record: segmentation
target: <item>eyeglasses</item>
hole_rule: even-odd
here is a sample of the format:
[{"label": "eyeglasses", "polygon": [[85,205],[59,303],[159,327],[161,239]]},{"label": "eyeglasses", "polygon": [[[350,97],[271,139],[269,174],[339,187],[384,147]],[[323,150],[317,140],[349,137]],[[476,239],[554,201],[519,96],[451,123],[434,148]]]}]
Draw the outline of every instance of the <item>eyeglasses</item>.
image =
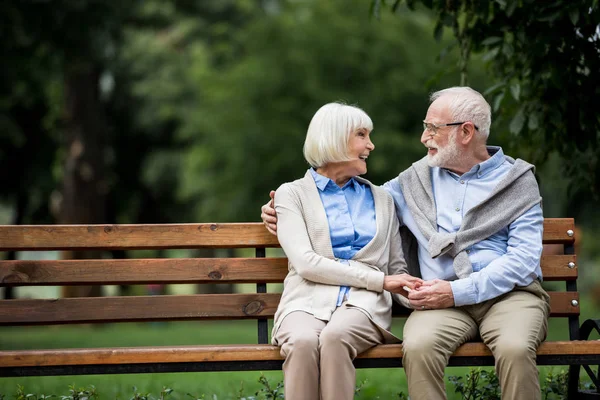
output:
[{"label": "eyeglasses", "polygon": [[[430,123],[423,121],[423,129],[425,130],[433,133],[433,135],[437,134],[437,130],[440,128],[448,126],[454,126],[461,125],[465,123],[471,121],[456,122],[444,124],[437,125],[432,123]],[[474,124],[473,125],[476,130],[479,130],[478,126]]]}]

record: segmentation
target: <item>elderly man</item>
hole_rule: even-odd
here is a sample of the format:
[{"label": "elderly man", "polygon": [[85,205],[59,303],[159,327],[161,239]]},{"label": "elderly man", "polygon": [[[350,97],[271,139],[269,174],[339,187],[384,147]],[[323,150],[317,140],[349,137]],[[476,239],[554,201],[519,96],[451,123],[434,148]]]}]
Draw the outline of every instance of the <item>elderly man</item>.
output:
[{"label": "elderly man", "polygon": [[[424,123],[421,141],[427,149],[427,155],[384,186],[394,199],[401,225],[404,254],[413,274],[420,274],[425,281],[420,288],[409,293],[410,304],[417,310],[410,315],[404,327],[403,362],[407,376],[411,399],[445,399],[444,370],[452,353],[463,343],[480,337],[493,353],[504,399],[541,399],[535,356],[537,348],[546,335],[549,310],[549,297],[540,285],[543,221],[541,199],[531,164],[505,156],[501,148],[486,145],[491,123],[491,109],[481,94],[468,87],[453,87],[433,93]],[[262,209],[263,222],[273,234],[276,229],[275,213],[270,201]]]}]

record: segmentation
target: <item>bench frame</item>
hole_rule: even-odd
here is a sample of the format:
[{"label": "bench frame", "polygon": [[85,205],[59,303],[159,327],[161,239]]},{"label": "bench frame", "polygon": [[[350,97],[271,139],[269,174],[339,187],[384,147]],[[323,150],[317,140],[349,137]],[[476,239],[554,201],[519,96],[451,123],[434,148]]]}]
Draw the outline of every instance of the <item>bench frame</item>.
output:
[{"label": "bench frame", "polygon": [[[170,276],[167,283],[214,283],[219,282],[256,283],[256,295],[228,295],[233,305],[219,314],[181,315],[161,318],[141,312],[138,316],[99,316],[97,320],[87,320],[75,313],[63,320],[42,317],[44,313],[79,303],[82,299],[36,300],[0,300],[0,326],[164,320],[233,319],[257,319],[257,344],[251,345],[138,347],[126,348],[36,350],[0,350],[0,377],[139,373],[227,371],[280,370],[283,362],[278,348],[269,344],[268,319],[272,318],[279,295],[267,294],[267,283],[280,282],[285,273],[282,261],[266,257],[266,247],[280,247],[275,237],[267,233],[262,224],[240,224],[89,225],[0,226],[0,251],[45,250],[102,250],[202,248],[255,248],[255,258],[239,261],[240,265],[256,265],[256,271],[261,271],[260,263],[276,263],[280,271],[277,278],[255,274],[255,278],[228,276],[227,266],[214,265],[216,259],[184,259],[178,262],[187,272],[191,265],[205,266],[201,276]],[[569,398],[600,398],[600,392],[578,392],[579,374],[582,365],[596,387],[600,388],[599,372],[591,370],[590,365],[600,363],[600,341],[587,341],[594,330],[600,334],[600,320],[589,320],[579,325],[579,299],[577,291],[574,238],[574,223],[572,219],[545,219],[544,244],[563,244],[565,256],[571,256],[566,274],[560,279],[566,282],[566,293],[573,309],[566,308],[557,315],[568,317],[569,340],[557,342],[544,342],[538,351],[537,365],[569,365]],[[164,277],[154,276],[143,278],[139,275],[119,278],[112,281],[98,272],[75,279],[49,273],[42,277],[36,275],[38,270],[55,271],[75,265],[87,267],[125,266],[128,260],[81,260],[48,262],[22,261],[0,261],[0,286],[8,287],[45,284],[62,285],[165,283]],[[379,345],[362,354],[354,361],[357,368],[402,367],[402,345]],[[483,343],[467,343],[459,348],[450,360],[449,366],[494,366],[494,358]],[[163,302],[174,296],[138,296],[140,300],[99,298],[90,301],[136,302],[141,307],[151,301]],[[208,312],[215,295],[193,295],[190,300],[206,300]],[[393,316],[407,317],[409,311],[395,304]],[[33,316],[17,315],[20,309],[33,310]],[[165,263],[165,258],[147,263]]]}]

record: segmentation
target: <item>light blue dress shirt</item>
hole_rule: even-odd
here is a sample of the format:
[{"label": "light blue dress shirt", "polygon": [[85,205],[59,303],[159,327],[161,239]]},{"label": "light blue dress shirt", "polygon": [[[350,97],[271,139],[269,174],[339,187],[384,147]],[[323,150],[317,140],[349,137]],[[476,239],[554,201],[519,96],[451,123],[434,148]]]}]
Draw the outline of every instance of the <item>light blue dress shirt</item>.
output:
[{"label": "light blue dress shirt", "polygon": [[[352,178],[341,188],[330,179],[319,174],[312,167],[310,171],[316,183],[327,217],[334,256],[341,262],[346,264],[360,250],[372,240],[376,233],[376,223],[374,199],[370,187]],[[338,297],[337,306],[341,305],[345,297],[349,297],[349,287],[341,286]]]},{"label": "light blue dress shirt", "polygon": [[[543,217],[541,205],[535,205],[509,225],[495,234],[467,249],[474,272],[467,278],[457,279],[453,266],[453,259],[447,254],[434,259],[428,253],[428,242],[419,230],[407,206],[398,179],[393,179],[383,186],[393,196],[401,224],[407,226],[417,239],[420,268],[423,280],[441,279],[450,281],[456,306],[480,303],[511,291],[516,286],[526,286],[542,276],[539,262],[542,251]],[[491,192],[512,166],[505,158],[501,148],[489,146],[494,154],[488,160],[476,165],[472,169],[461,176],[442,168],[435,167],[431,168],[431,176],[437,215],[438,232],[455,232],[459,230],[464,216],[471,208],[486,199]]]}]

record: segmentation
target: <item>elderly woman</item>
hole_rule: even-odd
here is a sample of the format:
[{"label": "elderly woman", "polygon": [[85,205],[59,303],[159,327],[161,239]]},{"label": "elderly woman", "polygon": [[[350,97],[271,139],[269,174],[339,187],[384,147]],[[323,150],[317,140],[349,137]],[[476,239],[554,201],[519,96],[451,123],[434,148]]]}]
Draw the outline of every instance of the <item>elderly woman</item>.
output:
[{"label": "elderly woman", "polygon": [[[304,145],[304,155],[311,167],[301,179],[283,185],[275,192],[274,204],[278,219],[277,232],[279,241],[289,260],[289,272],[284,282],[284,291],[275,317],[272,343],[281,347],[281,353],[286,359],[283,367],[286,399],[353,399],[355,389],[355,371],[352,361],[356,355],[377,344],[399,342],[390,332],[392,296],[388,290],[398,291],[403,287],[414,288],[420,285],[421,280],[406,274],[406,264],[402,256],[399,228],[393,201],[388,192],[357,176],[367,172],[367,159],[375,147],[371,139],[372,121],[364,111],[353,106],[331,103],[320,108],[310,123]],[[404,297],[395,294],[404,304],[409,305]]]}]

